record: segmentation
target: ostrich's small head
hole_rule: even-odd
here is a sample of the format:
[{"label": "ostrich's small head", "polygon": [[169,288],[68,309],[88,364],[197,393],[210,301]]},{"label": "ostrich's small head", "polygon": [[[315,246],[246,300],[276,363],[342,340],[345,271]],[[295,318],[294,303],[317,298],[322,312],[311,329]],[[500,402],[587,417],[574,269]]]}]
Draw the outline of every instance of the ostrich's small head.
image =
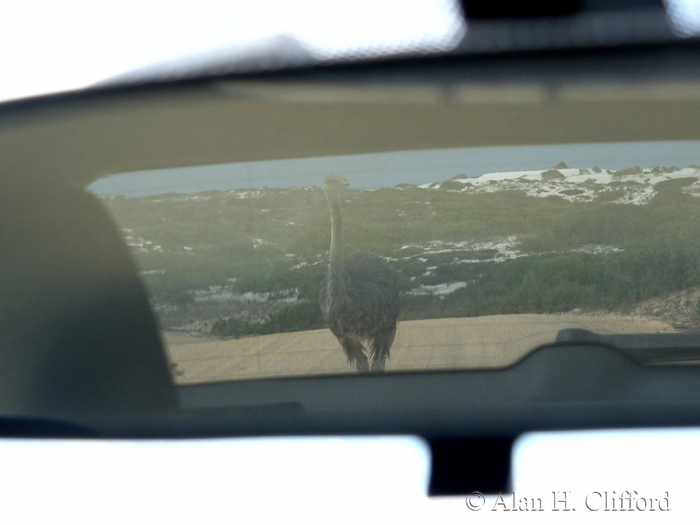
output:
[{"label": "ostrich's small head", "polygon": [[350,185],[348,182],[343,176],[335,174],[331,174],[326,177],[324,181],[324,191],[327,193],[335,193],[339,192]]}]

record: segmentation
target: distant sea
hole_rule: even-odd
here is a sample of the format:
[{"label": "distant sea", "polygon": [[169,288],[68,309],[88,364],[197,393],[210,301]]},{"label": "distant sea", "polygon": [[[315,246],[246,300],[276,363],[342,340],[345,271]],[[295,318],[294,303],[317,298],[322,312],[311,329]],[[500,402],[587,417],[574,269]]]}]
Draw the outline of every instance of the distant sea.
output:
[{"label": "distant sea", "polygon": [[394,186],[401,183],[416,185],[447,180],[458,175],[473,177],[488,173],[527,170],[546,170],[563,161],[571,168],[589,168],[596,166],[605,169],[622,169],[630,167],[676,166],[682,168],[692,164],[700,165],[700,141],[665,141],[655,142],[541,145],[531,146],[463,148],[408,151],[225,164],[144,171],[112,175],[93,183],[87,190],[102,196],[118,196],[137,197],[167,193],[189,194],[215,190],[222,191],[249,188],[280,188],[322,186],[323,178],[331,172],[345,176],[354,188],[369,189]]}]

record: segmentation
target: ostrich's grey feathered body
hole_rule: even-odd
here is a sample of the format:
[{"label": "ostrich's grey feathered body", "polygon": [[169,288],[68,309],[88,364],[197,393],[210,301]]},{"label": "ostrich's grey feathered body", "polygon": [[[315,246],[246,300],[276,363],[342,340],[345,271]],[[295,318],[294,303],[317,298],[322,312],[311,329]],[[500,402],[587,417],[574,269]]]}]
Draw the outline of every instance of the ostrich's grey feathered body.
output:
[{"label": "ostrich's grey feathered body", "polygon": [[[342,250],[342,226],[337,193],[348,185],[345,179],[338,176],[328,176],[324,187],[330,207],[332,228],[329,271],[321,286],[319,301],[321,312],[331,331],[338,339],[349,361],[361,372],[371,371],[379,372],[384,370],[384,364],[395,336],[399,305],[398,283],[395,276],[382,259],[374,255],[360,252],[343,259]],[[365,355],[363,341],[369,342],[369,358]]]}]

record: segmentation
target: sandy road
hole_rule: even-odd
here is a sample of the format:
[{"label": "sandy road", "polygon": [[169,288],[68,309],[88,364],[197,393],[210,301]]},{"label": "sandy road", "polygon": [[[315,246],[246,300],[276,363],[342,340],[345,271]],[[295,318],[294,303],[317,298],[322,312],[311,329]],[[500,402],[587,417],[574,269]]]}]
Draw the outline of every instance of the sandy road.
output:
[{"label": "sandy road", "polygon": [[[548,315],[524,314],[400,322],[386,371],[436,369],[501,367],[515,362],[532,349],[553,341],[558,331],[565,328],[583,328],[604,334],[619,333],[669,333],[675,331],[671,326],[661,321],[646,318],[606,315],[570,314]],[[268,377],[352,373],[338,342],[328,329],[225,340],[194,337],[173,333],[165,333],[166,344],[171,362],[176,364],[175,381],[180,384],[187,384]]]}]

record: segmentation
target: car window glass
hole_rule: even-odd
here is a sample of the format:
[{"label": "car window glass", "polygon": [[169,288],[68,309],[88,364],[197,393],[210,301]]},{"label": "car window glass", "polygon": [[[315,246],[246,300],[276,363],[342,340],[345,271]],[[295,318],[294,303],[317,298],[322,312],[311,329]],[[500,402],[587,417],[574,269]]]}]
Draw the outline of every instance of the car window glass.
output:
[{"label": "car window glass", "polygon": [[[692,332],[697,325],[700,293],[700,163],[697,141],[670,141],[423,150],[253,162],[122,174],[96,182],[90,188],[110,211],[139,266],[161,326],[177,383],[191,383],[264,377],[381,371],[500,367],[510,365],[538,346],[553,342],[559,329],[582,328],[603,334]],[[332,199],[336,197],[343,236],[335,253],[332,247]],[[329,257],[341,257],[342,267],[335,290],[328,279]],[[338,302],[329,310],[329,293]]]}]

